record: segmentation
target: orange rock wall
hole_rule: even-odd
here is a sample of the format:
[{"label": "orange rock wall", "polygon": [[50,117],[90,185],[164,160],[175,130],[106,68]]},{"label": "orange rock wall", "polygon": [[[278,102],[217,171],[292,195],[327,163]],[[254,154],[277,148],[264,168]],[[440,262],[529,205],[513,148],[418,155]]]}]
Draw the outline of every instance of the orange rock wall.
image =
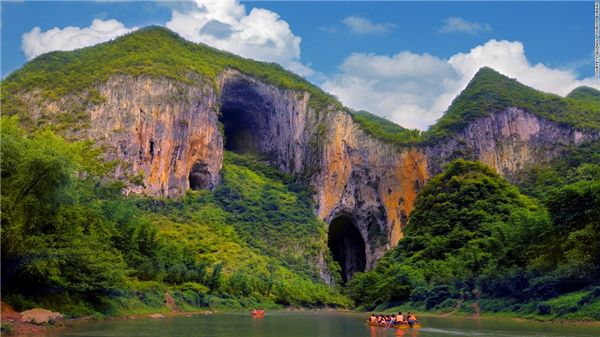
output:
[{"label": "orange rock wall", "polygon": [[[96,88],[105,99],[102,103],[89,107],[90,125],[84,132],[72,131],[75,135],[95,140],[107,147],[106,158],[123,163],[115,175],[127,182],[127,193],[173,197],[182,196],[190,187],[190,172],[196,172],[204,188],[212,188],[218,184],[223,155],[223,137],[219,130],[219,112],[222,105],[249,111],[254,124],[251,134],[260,151],[268,156],[271,164],[286,172],[307,177],[314,190],[318,216],[329,224],[340,215],[351,219],[365,241],[367,270],[372,268],[379,257],[399,241],[419,191],[431,176],[440,172],[446,162],[458,157],[480,160],[507,177],[528,165],[557,155],[563,146],[600,138],[599,132],[588,133],[548,121],[517,108],[510,108],[480,119],[466,127],[464,131],[435,145],[414,147],[400,147],[383,142],[367,134],[354,123],[350,115],[333,107],[316,109],[310,106],[310,94],[280,88],[242,74],[232,69],[220,75],[216,84],[201,78],[187,84],[157,78],[116,76]],[[33,111],[38,114],[60,110],[60,104],[53,103]]]}]

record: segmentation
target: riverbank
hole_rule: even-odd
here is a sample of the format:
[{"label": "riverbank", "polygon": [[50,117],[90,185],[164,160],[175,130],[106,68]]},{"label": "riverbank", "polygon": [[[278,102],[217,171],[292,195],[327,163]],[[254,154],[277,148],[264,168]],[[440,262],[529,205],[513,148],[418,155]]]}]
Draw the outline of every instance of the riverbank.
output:
[{"label": "riverbank", "polygon": [[425,310],[423,307],[402,305],[388,308],[375,308],[371,312],[363,309],[355,310],[355,312],[364,312],[365,314],[376,313],[380,313],[415,312],[421,317],[452,317],[468,319],[506,319],[518,322],[531,322],[546,323],[569,324],[577,324],[595,326],[600,327],[600,320],[595,320],[591,318],[577,319],[561,319],[554,316],[549,316],[534,314],[523,315],[517,312],[504,311],[492,312],[486,312],[486,311],[475,313],[473,311],[451,310]]},{"label": "riverbank", "polygon": [[[24,321],[22,313],[18,312],[7,303],[2,302],[2,310],[0,318],[3,336],[43,336],[50,330],[68,329],[92,321],[130,320],[143,318],[162,319],[180,316],[191,317],[195,315],[210,315],[217,311],[207,309],[205,310],[194,310],[186,311],[177,309],[168,311],[164,310],[155,310],[155,312],[140,312],[127,314],[116,316],[86,316],[74,318],[65,318],[45,323],[35,324],[30,322]],[[166,305],[164,309],[170,309]],[[37,308],[41,311],[45,310]]]},{"label": "riverbank", "polygon": [[[17,311],[9,304],[2,302],[2,314],[0,318],[3,336],[45,336],[48,332],[71,328],[95,321],[117,321],[143,319],[149,318],[158,320],[176,317],[190,317],[200,315],[209,315],[217,313],[247,313],[252,309],[246,308],[233,307],[207,308],[194,308],[189,306],[181,307],[177,306],[172,298],[166,295],[164,306],[152,308],[147,307],[129,308],[116,315],[105,315],[86,316],[71,318],[63,318],[49,323],[37,324],[23,321],[21,313]],[[273,305],[268,309],[278,312],[312,312],[316,311],[339,312],[349,312],[349,311],[331,307],[313,308],[291,306],[285,307],[277,305]],[[45,309],[37,308],[36,310],[45,311]]]}]

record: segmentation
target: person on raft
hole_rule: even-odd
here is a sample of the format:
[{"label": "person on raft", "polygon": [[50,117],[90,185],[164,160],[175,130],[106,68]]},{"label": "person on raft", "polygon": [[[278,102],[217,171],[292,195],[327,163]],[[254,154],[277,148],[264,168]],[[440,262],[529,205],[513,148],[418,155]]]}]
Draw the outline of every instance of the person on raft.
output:
[{"label": "person on raft", "polygon": [[395,320],[396,324],[404,324],[404,317],[402,313],[403,312],[397,312],[399,313],[395,316]]},{"label": "person on raft", "polygon": [[407,320],[410,327],[412,328],[417,321],[416,315],[412,314],[409,312],[407,316]]}]

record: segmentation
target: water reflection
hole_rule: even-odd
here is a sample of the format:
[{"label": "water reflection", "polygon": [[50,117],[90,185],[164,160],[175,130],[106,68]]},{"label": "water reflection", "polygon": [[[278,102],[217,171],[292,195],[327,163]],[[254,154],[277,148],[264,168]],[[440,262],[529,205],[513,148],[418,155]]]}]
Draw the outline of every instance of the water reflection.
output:
[{"label": "water reflection", "polygon": [[419,337],[419,329],[401,329],[389,328],[373,326],[369,326],[369,333],[370,337],[388,337],[392,336],[401,337]]},{"label": "water reflection", "polygon": [[396,329],[396,331],[395,336],[402,337],[417,337],[419,333],[419,329]]},{"label": "water reflection", "polygon": [[144,319],[124,321],[117,320],[113,321],[94,322],[64,330],[49,331],[46,337],[129,337],[133,336],[146,337],[314,337],[447,337],[462,336],[495,337],[556,337],[560,336],[595,337],[600,336],[600,326],[588,326],[573,324],[546,324],[531,322],[520,322],[501,318],[491,319],[487,318],[473,319],[462,317],[419,317],[424,327],[413,329],[399,329],[371,326],[365,323],[364,315],[355,313],[331,312],[291,313],[285,312],[270,312],[261,320],[252,319],[249,314],[219,314],[188,317],[176,317],[159,320]]}]

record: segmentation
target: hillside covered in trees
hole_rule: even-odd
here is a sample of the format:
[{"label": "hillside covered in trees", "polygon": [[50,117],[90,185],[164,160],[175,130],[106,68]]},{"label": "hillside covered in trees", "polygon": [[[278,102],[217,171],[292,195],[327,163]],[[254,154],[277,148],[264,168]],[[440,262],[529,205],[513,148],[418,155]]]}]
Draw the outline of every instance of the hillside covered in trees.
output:
[{"label": "hillside covered in trees", "polygon": [[531,168],[523,172],[518,186],[513,186],[484,165],[460,159],[447,166],[443,173],[432,179],[420,193],[406,229],[406,236],[397,247],[385,255],[374,270],[356,275],[344,291],[364,308],[387,307],[401,305],[424,310],[482,312],[505,312],[520,316],[572,319],[600,319],[600,246],[600,147],[596,144],[587,144],[579,148],[572,148],[549,166]]},{"label": "hillside covered in trees", "polygon": [[288,176],[251,158],[228,153],[223,170],[223,181],[215,191],[191,191],[183,198],[175,200],[128,197],[121,194],[122,183],[105,178],[116,163],[103,163],[99,158],[101,151],[88,142],[68,142],[47,129],[29,135],[18,127],[16,119],[2,117],[2,298],[20,310],[38,306],[48,307],[74,316],[164,310],[164,292],[170,292],[180,308],[224,307],[229,308],[284,305],[303,306],[349,306],[350,302],[335,289],[320,281],[315,256],[328,254],[325,248],[325,225],[315,217],[309,194]]}]

